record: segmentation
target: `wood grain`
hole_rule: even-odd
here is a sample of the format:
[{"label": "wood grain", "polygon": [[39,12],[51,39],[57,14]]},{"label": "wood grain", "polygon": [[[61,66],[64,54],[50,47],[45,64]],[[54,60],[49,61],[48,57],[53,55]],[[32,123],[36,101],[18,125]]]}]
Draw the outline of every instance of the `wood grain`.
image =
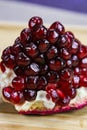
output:
[{"label": "wood grain", "polygon": [[[1,103],[0,106],[0,130],[35,130],[73,130],[71,129],[78,130],[87,130],[87,107],[84,108],[80,110],[66,113],[50,115],[48,116],[41,116],[31,115],[26,116],[24,115],[20,115],[15,111],[13,106],[9,104],[5,103]],[[25,26],[16,25],[12,25],[0,24],[0,56],[2,52],[2,51],[6,46],[14,44],[13,43],[17,36],[19,36],[20,32]],[[77,27],[73,26],[71,27],[66,27],[67,29],[65,30],[70,30],[75,33],[75,35],[83,44],[87,44],[87,27]]]}]

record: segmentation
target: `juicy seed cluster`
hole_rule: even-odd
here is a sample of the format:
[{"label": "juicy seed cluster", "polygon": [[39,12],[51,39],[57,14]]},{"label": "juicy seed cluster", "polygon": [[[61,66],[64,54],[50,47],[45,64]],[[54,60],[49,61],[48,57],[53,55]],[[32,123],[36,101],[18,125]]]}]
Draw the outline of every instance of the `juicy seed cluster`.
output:
[{"label": "juicy seed cluster", "polygon": [[12,69],[16,75],[16,76],[12,81],[12,86],[6,86],[3,90],[3,96],[9,101],[15,104],[25,103],[24,102],[25,100],[30,101],[35,100],[35,99],[37,95],[37,91],[41,90],[45,90],[47,93],[47,97],[51,97],[52,101],[56,103],[56,105],[64,106],[68,104],[72,98],[73,99],[76,95],[76,92],[78,88],[82,86],[87,87],[87,47],[81,44],[79,40],[76,39],[72,32],[67,31],[66,32],[64,27],[61,23],[57,21],[52,24],[49,28],[46,28],[43,24],[43,20],[39,17],[35,16],[37,17],[33,17],[29,20],[28,27],[22,30],[19,37],[16,39],[13,45],[8,47],[3,51],[2,56],[2,62],[0,63],[0,67],[3,73],[4,71],[5,73],[5,67]]}]

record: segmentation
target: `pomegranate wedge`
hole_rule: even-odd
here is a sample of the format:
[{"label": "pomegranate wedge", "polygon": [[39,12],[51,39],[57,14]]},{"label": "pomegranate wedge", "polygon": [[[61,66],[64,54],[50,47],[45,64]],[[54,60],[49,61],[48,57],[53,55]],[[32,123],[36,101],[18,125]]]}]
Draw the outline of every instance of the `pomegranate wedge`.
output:
[{"label": "pomegranate wedge", "polygon": [[41,17],[35,16],[30,19],[28,23],[28,27],[24,28],[14,42],[14,44],[10,46],[3,50],[1,58],[0,67],[0,86],[2,89],[2,98],[6,101],[13,104],[18,112],[24,114],[41,114],[41,115],[57,113],[69,111],[82,108],[83,107],[87,105],[87,46],[83,45],[74,35],[71,31],[66,31],[63,25],[58,21],[55,22],[49,27],[48,28],[43,25],[43,21]]}]

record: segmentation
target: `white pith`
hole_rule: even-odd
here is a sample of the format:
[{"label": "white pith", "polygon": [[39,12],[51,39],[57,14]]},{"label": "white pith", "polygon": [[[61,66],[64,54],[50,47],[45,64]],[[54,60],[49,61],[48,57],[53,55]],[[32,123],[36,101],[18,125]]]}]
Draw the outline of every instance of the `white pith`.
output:
[{"label": "white pith", "polygon": [[[29,103],[29,101],[25,101],[24,104],[20,105],[15,105],[16,110],[19,111],[25,111],[37,109],[39,110],[43,109],[42,110],[46,109],[50,109],[50,110],[54,108],[55,107],[55,103],[50,99],[47,99],[46,96],[47,92],[42,90],[41,90],[37,92],[37,95],[35,100],[34,101],[30,101]],[[13,70],[6,68],[6,70],[3,74],[0,70],[0,87],[3,88],[7,86],[11,85],[12,79],[16,76],[13,71]],[[87,100],[87,88],[82,87],[78,89],[77,90],[77,94],[75,98],[70,101],[69,106],[73,106],[73,104],[77,104],[77,105],[82,103],[84,98],[84,100]]]}]

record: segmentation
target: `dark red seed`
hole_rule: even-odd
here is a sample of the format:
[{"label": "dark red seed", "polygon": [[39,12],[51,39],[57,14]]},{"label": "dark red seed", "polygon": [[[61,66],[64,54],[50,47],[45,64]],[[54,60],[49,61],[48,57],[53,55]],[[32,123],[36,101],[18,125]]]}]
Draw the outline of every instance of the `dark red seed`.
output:
[{"label": "dark red seed", "polygon": [[59,38],[59,33],[58,33],[53,29],[49,29],[47,32],[47,37],[48,41],[52,44],[55,44]]},{"label": "dark red seed", "polygon": [[71,32],[65,32],[65,36],[67,37],[67,43],[65,47],[68,48],[70,48],[74,39],[73,33],[72,35]]},{"label": "dark red seed", "polygon": [[67,47],[68,45],[68,39],[67,35],[63,34],[63,36],[62,34],[57,44],[59,48],[60,47]]},{"label": "dark red seed", "polygon": [[74,39],[71,45],[70,52],[70,53],[75,54],[76,54],[79,49],[80,43],[77,39]]},{"label": "dark red seed", "polygon": [[10,54],[12,54],[12,46],[11,46],[7,47],[7,48],[3,50],[1,58],[2,58],[3,61],[4,57]]},{"label": "dark red seed", "polygon": [[27,84],[27,88],[30,89],[36,89],[37,87],[37,82],[39,77],[37,76],[31,76],[27,77],[27,82],[26,80]]},{"label": "dark red seed", "polygon": [[11,54],[9,54],[3,57],[3,62],[7,67],[12,69],[15,65],[16,64],[15,60],[15,56]]},{"label": "dark red seed", "polygon": [[17,64],[17,65],[22,66],[26,66],[30,64],[30,58],[26,56],[23,52],[20,52],[17,56],[16,60]]},{"label": "dark red seed", "polygon": [[80,73],[83,75],[87,75],[87,68],[80,68]]},{"label": "dark red seed", "polygon": [[48,83],[46,87],[47,94],[48,93],[49,93],[51,89],[57,90],[55,89],[58,87],[56,83]]},{"label": "dark red seed", "polygon": [[27,44],[25,48],[25,52],[27,56],[28,54],[28,56],[33,58],[37,56],[39,52],[37,47],[36,44],[32,43],[28,44]]},{"label": "dark red seed", "polygon": [[32,17],[29,21],[28,25],[31,30],[38,26],[40,26],[44,23],[43,22],[42,18],[38,17],[39,16],[36,16]]},{"label": "dark red seed", "polygon": [[17,37],[14,42],[14,45],[17,44],[21,43],[20,38],[21,37]]},{"label": "dark red seed", "polygon": [[61,51],[61,57],[66,60],[67,60],[71,58],[71,54],[67,48],[62,48]]},{"label": "dark red seed", "polygon": [[30,28],[26,28],[22,30],[20,34],[20,40],[22,44],[23,44],[30,39],[30,33],[31,33],[29,29]]},{"label": "dark red seed", "polygon": [[65,80],[61,78],[61,80],[60,78],[58,82],[57,83],[58,87],[63,91],[63,90],[66,91],[69,87],[70,89],[70,86],[72,82],[72,80]]},{"label": "dark red seed", "polygon": [[24,75],[24,68],[19,66],[15,66],[13,69],[15,73],[17,76]]},{"label": "dark red seed", "polygon": [[48,49],[50,45],[48,41],[45,39],[41,41],[40,41],[38,45],[39,51],[42,53],[46,52]]},{"label": "dark red seed", "polygon": [[71,69],[67,68],[66,68],[62,70],[61,69],[60,76],[63,80],[69,80],[73,77],[73,73]]},{"label": "dark red seed", "polygon": [[77,75],[82,74],[80,72],[80,68],[79,67],[75,67],[74,70],[74,74]]},{"label": "dark red seed", "polygon": [[50,97],[51,97],[53,102],[57,103],[59,99],[59,96],[57,90],[53,89],[51,89],[49,93]]},{"label": "dark red seed", "polygon": [[41,27],[38,27],[33,31],[32,36],[33,34],[33,39],[34,41],[39,40],[45,39],[46,38],[47,30],[44,26],[39,26]]},{"label": "dark red seed", "polygon": [[55,29],[59,34],[63,34],[65,31],[65,29],[63,25],[58,21],[54,22],[50,27],[50,29]]},{"label": "dark red seed", "polygon": [[42,65],[40,68],[40,72],[39,75],[45,75],[48,71],[48,65],[44,64],[46,65]]},{"label": "dark red seed", "polygon": [[57,89],[57,94],[58,92],[59,99],[57,103],[57,104],[61,106],[65,106],[65,105],[69,104],[70,100],[70,97],[69,96],[65,96],[63,92],[61,90]]},{"label": "dark red seed", "polygon": [[17,57],[18,53],[23,51],[23,47],[21,43],[16,41],[12,47],[12,51]]},{"label": "dark red seed", "polygon": [[37,89],[39,90],[42,89],[40,90],[45,89],[46,84],[47,86],[47,81],[45,77],[43,76],[42,76],[40,77],[39,78],[37,82],[37,86],[38,84]]},{"label": "dark red seed", "polygon": [[75,87],[69,87],[71,88],[67,89],[66,93],[65,91],[66,97],[68,95],[72,100],[76,95],[76,91]]},{"label": "dark red seed", "polygon": [[52,59],[56,57],[57,55],[58,57],[58,50],[55,46],[51,46],[47,52],[46,55],[48,59]]},{"label": "dark red seed", "polygon": [[72,67],[72,60],[70,59],[69,58],[66,62],[66,66],[70,68]]},{"label": "dark red seed", "polygon": [[74,67],[78,66],[79,62],[79,59],[77,55],[72,55],[71,59],[72,61],[72,66]]},{"label": "dark red seed", "polygon": [[36,63],[37,61],[37,63],[42,65],[45,64],[45,59],[44,54],[41,54],[34,59]]},{"label": "dark red seed", "polygon": [[3,73],[4,73],[6,69],[4,64],[1,60],[0,64],[0,68]]},{"label": "dark red seed", "polygon": [[80,67],[82,67],[85,68],[83,67],[87,68],[87,57],[86,57],[82,59],[81,59],[80,63]]},{"label": "dark red seed", "polygon": [[19,76],[15,77],[12,81],[12,83],[13,87],[17,90],[23,90],[26,86],[26,82],[25,77],[22,76]]},{"label": "dark red seed", "polygon": [[39,65],[35,63],[32,63],[26,67],[25,68],[25,74],[29,76],[33,76],[37,75],[40,71],[40,69]]},{"label": "dark red seed", "polygon": [[82,86],[87,87],[87,76],[83,75],[80,75],[80,86]]},{"label": "dark red seed", "polygon": [[78,57],[82,59],[83,58],[86,56],[87,56],[87,50],[85,46],[84,45],[80,45],[80,46],[78,50],[78,54],[77,52]]},{"label": "dark red seed", "polygon": [[49,73],[48,71],[47,78],[48,82],[51,83],[55,83],[59,80],[59,76],[57,72],[51,71]]},{"label": "dark red seed", "polygon": [[10,101],[11,97],[11,93],[12,93],[14,89],[10,86],[8,86],[2,89],[2,91],[3,96],[6,100]]},{"label": "dark red seed", "polygon": [[31,90],[26,88],[23,93],[24,95],[25,100],[30,101],[32,101],[36,99],[37,94],[35,90]]},{"label": "dark red seed", "polygon": [[14,90],[11,94],[11,95],[10,99],[13,104],[23,104],[25,100],[24,97],[23,92],[22,91],[18,91]]},{"label": "dark red seed", "polygon": [[51,60],[49,63],[49,65],[50,69],[54,71],[58,71],[65,66],[65,63],[63,59],[59,57],[58,56],[55,60]]},{"label": "dark red seed", "polygon": [[68,31],[65,32],[65,33],[71,40],[74,39],[74,34],[72,32]]},{"label": "dark red seed", "polygon": [[72,82],[73,80],[73,86],[74,88],[78,88],[80,85],[80,77],[76,75],[74,75],[73,78]]}]

